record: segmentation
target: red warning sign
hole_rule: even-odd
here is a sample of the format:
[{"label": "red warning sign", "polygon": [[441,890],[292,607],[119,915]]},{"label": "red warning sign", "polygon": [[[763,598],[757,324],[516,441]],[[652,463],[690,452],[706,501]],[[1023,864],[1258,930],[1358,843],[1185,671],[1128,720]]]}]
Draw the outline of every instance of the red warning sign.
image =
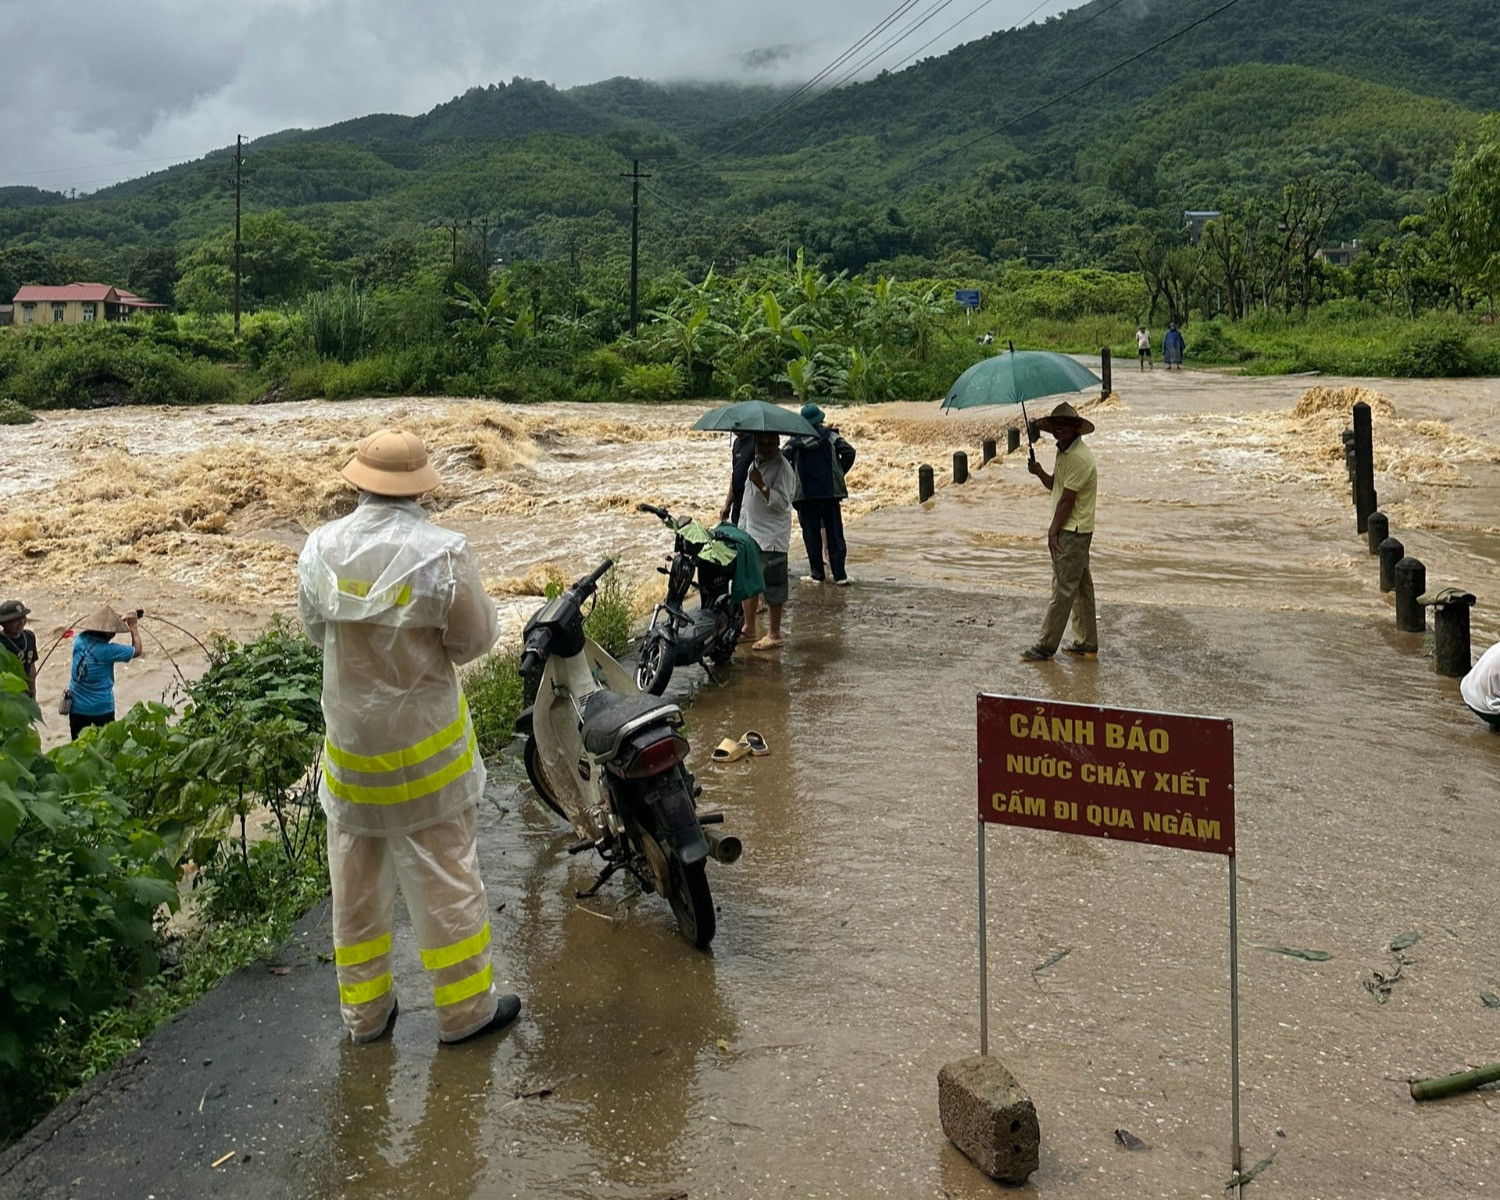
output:
[{"label": "red warning sign", "polygon": [[1160,713],[982,694],[978,697],[979,817],[985,821],[1223,854],[1234,856],[1233,724],[1227,719]]}]

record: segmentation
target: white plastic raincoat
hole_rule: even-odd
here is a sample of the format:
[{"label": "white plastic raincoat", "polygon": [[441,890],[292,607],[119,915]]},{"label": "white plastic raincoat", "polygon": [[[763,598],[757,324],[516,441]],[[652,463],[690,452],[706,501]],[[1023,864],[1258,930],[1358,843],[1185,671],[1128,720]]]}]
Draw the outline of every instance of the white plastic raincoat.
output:
[{"label": "white plastic raincoat", "polygon": [[327,728],[321,799],[330,821],[329,862],[333,888],[333,940],[344,1024],[358,1042],[381,1036],[396,1006],[391,964],[393,910],[397,885],[405,895],[421,957],[431,979],[441,1040],[454,1042],[484,1027],[496,1012],[487,903],[476,855],[477,804],[486,775],[454,668],[491,648],[497,635],[497,611],[480,583],[477,561],[462,536],[433,525],[417,502],[362,493],[356,512],[312,533],[299,560],[299,610],[309,635],[325,652],[322,707]]},{"label": "white plastic raincoat", "polygon": [[321,799],[331,823],[349,833],[381,836],[405,834],[450,817],[478,801],[486,775],[454,666],[474,660],[494,645],[498,630],[495,606],[482,587],[477,560],[461,535],[432,524],[416,501],[363,494],[355,512],[312,533],[299,559],[299,610],[310,637],[326,655],[322,701],[327,731]]}]

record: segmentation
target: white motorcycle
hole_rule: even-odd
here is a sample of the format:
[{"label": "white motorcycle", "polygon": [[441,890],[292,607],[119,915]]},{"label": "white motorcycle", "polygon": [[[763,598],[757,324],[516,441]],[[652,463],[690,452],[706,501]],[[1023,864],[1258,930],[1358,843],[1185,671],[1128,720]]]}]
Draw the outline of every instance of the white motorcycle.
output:
[{"label": "white motorcycle", "polygon": [[528,705],[516,722],[525,739],[523,758],[529,780],[540,799],[571,824],[581,840],[568,848],[572,854],[594,849],[606,863],[597,880],[580,898],[592,895],[619,869],[631,873],[644,889],[668,899],[682,935],[697,948],[707,948],[716,930],[715,910],[706,875],[707,858],[733,864],[743,850],[739,839],[708,827],[722,822],[722,814],[698,814],[694,780],[683,764],[690,746],[680,732],[683,719],[679,705],[638,691],[631,674],[584,633],[584,605],[612,563],[608,560],[543,606],[526,624],[520,669]]}]

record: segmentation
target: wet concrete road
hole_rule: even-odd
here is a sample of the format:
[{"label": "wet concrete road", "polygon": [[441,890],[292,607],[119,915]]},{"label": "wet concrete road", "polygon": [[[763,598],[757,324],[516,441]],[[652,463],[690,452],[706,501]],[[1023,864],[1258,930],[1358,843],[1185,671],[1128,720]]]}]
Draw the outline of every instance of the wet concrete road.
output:
[{"label": "wet concrete road", "polygon": [[[1158,381],[1123,414],[1098,414],[1102,488],[1096,562],[1104,653],[1097,663],[1020,664],[1040,617],[1048,570],[1040,538],[1047,498],[1013,458],[923,507],[890,507],[851,526],[853,589],[797,588],[780,657],[741,656],[728,687],[699,690],[688,717],[704,799],[747,844],[739,865],[710,868],[721,929],[709,956],[680,942],[665,903],[610,883],[596,901],[571,898],[593,875],[504,767],[480,820],[500,976],[527,1001],[517,1028],[487,1045],[441,1051],[408,929],[398,933],[403,1011],[392,1044],[358,1049],[340,1043],[325,917],[310,918],[290,975],[244,972],[147,1043],[144,1056],[0,1160],[0,1196],[593,1197],[989,1197],[996,1191],[941,1137],[935,1104],[938,1067],[977,1048],[974,695],[979,690],[1232,717],[1236,724],[1245,1164],[1277,1154],[1250,1193],[1273,1197],[1484,1196],[1496,1187],[1500,1140],[1493,1093],[1415,1106],[1406,1081],[1500,1058],[1500,1017],[1479,995],[1499,992],[1500,742],[1458,704],[1456,683],[1434,677],[1423,636],[1399,634],[1318,442],[1241,416],[1191,379]],[[1036,1099],[1042,1131],[1042,1166],[1020,1196],[1217,1197],[1228,1171],[1226,867],[1217,857],[999,828],[989,834],[991,1045]],[[1496,629],[1495,463],[1480,458],[1437,522],[1420,483],[1382,474],[1382,495],[1413,507],[1402,531],[1440,573],[1479,592],[1475,646]],[[721,768],[707,763],[713,744],[760,729],[773,753]],[[1419,934],[1384,1005],[1363,986],[1399,964],[1388,944],[1410,930]],[[1242,408],[1296,396],[1295,384],[1236,380]],[[1264,947],[1325,950],[1332,959],[1311,963]],[[1122,1150],[1115,1129],[1144,1138],[1148,1152]],[[1493,398],[1473,410],[1500,436]]]},{"label": "wet concrete road", "polygon": [[[1500,741],[1461,711],[1412,638],[1345,616],[1106,605],[1101,661],[1025,666],[1013,658],[1039,614],[1030,599],[873,582],[852,590],[801,588],[783,657],[740,662],[732,687],[702,690],[689,718],[705,798],[748,846],[740,865],[712,870],[721,928],[710,956],[680,942],[665,904],[610,884],[596,901],[572,900],[590,871],[563,851],[569,838],[501,779],[481,822],[501,973],[528,1003],[516,1030],[488,1045],[440,1051],[409,936],[403,936],[402,1015],[390,1046],[340,1045],[332,970],[305,951],[290,976],[247,972],[147,1044],[148,1059],[0,1177],[0,1195],[718,1197],[990,1196],[994,1188],[943,1140],[936,1118],[936,1070],[977,1045],[974,695],[977,689],[1232,716],[1237,724],[1246,1164],[1279,1151],[1255,1186],[1265,1196],[1483,1195],[1500,1159],[1492,1098],[1415,1107],[1404,1081],[1495,1057],[1496,1019],[1478,993],[1500,990],[1500,957],[1494,936]],[[1226,869],[1221,859],[1132,845],[1000,829],[990,834],[992,1048],[1033,1093],[1043,1129],[1042,1166],[1024,1195],[1211,1196],[1227,1173]],[[1396,961],[1382,947],[1409,929],[1423,936],[1385,1006],[1360,985]],[[773,753],[719,769],[703,762],[714,742],[752,727],[765,733]],[[1257,946],[1326,949],[1333,960],[1307,963]],[[1153,1148],[1130,1154],[1113,1143],[1122,1127]],[[326,949],[326,921],[317,919],[304,944]]]}]

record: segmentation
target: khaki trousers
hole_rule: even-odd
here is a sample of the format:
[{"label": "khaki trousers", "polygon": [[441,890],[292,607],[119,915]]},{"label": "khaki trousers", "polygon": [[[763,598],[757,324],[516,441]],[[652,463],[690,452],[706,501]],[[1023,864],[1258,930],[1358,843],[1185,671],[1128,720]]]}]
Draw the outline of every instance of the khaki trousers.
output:
[{"label": "khaki trousers", "polygon": [[493,984],[487,902],[477,863],[477,809],[472,805],[450,819],[406,835],[389,837],[363,836],[329,827],[329,859],[333,905],[333,939],[343,1021],[356,1041],[368,1041],[382,1034],[396,1001],[391,969],[392,925],[398,883],[409,911],[422,960],[433,986],[440,1041],[456,1041],[477,1031],[493,1017],[498,1003]]},{"label": "khaki trousers", "polygon": [[1044,619],[1038,645],[1049,653],[1056,653],[1064,635],[1070,614],[1073,619],[1074,633],[1079,643],[1090,650],[1097,650],[1098,646],[1094,589],[1089,564],[1089,556],[1092,534],[1064,531],[1059,534],[1060,551],[1053,563],[1054,580],[1051,600]]}]

